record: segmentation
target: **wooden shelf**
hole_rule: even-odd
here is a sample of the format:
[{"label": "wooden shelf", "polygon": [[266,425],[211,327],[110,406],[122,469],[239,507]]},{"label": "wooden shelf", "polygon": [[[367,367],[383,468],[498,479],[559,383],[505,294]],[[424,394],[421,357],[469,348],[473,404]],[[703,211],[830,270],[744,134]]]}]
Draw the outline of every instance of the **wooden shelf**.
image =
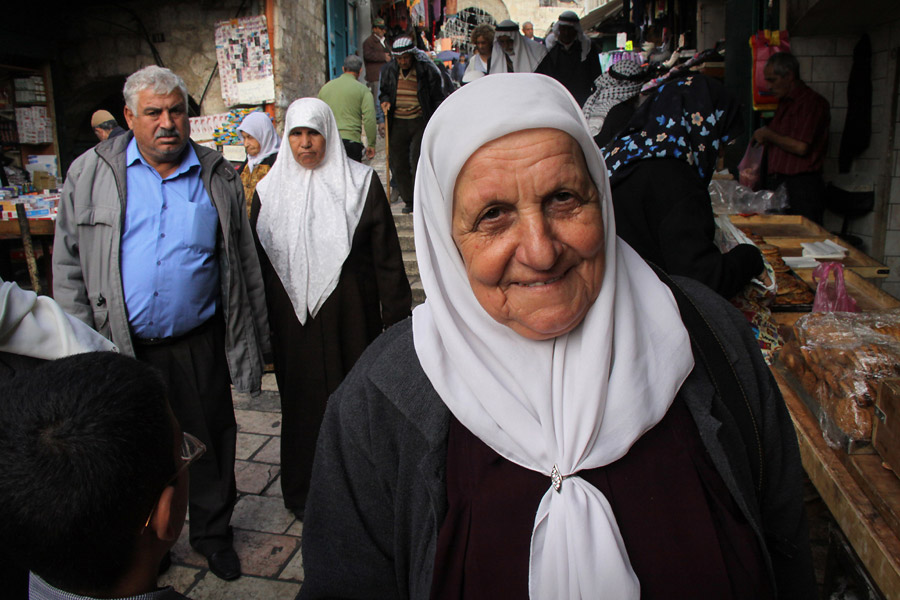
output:
[{"label": "wooden shelf", "polygon": [[[827,446],[818,423],[794,390],[776,370],[771,369],[780,388],[797,433],[803,467],[870,575],[886,598],[900,598],[900,539],[892,527],[900,499],[900,481],[892,472],[888,478],[875,455],[849,455]],[[886,503],[891,505],[887,520],[882,514]],[[869,494],[878,494],[874,503]],[[860,478],[868,483],[864,486],[859,485]]]}]

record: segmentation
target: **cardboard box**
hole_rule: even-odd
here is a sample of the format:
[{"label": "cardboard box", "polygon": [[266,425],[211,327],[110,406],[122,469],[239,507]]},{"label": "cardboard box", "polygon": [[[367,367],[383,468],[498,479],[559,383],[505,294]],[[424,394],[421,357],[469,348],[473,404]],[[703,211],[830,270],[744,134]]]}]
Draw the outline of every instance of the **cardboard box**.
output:
[{"label": "cardboard box", "polygon": [[876,401],[873,434],[873,445],[882,458],[896,474],[900,473],[900,379],[885,379],[881,383],[879,392]]}]

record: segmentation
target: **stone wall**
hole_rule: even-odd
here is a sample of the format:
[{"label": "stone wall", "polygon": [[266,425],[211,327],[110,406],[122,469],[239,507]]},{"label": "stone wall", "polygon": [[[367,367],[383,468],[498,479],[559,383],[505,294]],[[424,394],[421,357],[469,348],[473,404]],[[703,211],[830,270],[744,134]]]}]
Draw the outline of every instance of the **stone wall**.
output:
[{"label": "stone wall", "polygon": [[[889,188],[888,209],[885,222],[877,220],[875,212],[851,221],[850,232],[864,240],[864,251],[882,259],[891,268],[891,275],[883,283],[882,289],[900,298],[900,121],[889,123],[891,102],[889,86],[893,79],[894,59],[891,50],[900,47],[900,19],[877,26],[869,31],[872,47],[873,98],[872,113],[872,135],[869,147],[852,165],[852,177],[859,186],[873,186],[877,198]],[[826,98],[831,105],[831,123],[828,152],[825,167],[825,181],[839,178],[837,161],[847,109],[847,83],[852,63],[853,50],[860,36],[829,36],[796,37],[792,39],[792,50],[800,62],[801,76],[808,85]],[[840,230],[842,218],[827,212],[825,224],[832,231]],[[880,177],[885,161],[891,162],[890,177],[884,182]],[[896,131],[892,149],[887,147],[889,132],[893,127]]]},{"label": "stone wall", "polygon": [[317,95],[318,91],[326,81],[325,3],[320,0],[285,0],[276,3],[274,22],[274,36],[273,44],[276,82],[276,120],[279,130],[283,124],[284,113],[291,102],[297,98]]}]

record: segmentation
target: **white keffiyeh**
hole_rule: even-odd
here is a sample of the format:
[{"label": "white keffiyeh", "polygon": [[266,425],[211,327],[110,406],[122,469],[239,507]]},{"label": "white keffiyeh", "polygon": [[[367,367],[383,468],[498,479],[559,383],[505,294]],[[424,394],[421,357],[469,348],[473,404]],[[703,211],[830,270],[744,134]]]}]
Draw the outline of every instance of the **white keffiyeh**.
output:
[{"label": "white keffiyeh", "polygon": [[[641,586],[633,571],[610,504],[599,490],[578,476],[578,472],[610,464],[626,454],[634,442],[661,420],[693,366],[689,340],[671,292],[632,249],[616,237],[611,196],[604,163],[590,136],[579,107],[560,83],[546,76],[534,74],[507,74],[481,78],[451,95],[432,116],[424,135],[415,188],[417,203],[414,219],[417,258],[427,299],[412,315],[416,354],[432,385],[454,416],[476,436],[509,461],[547,476],[547,490],[536,512],[532,534],[529,588],[531,598],[593,598],[599,594],[618,599],[639,599]],[[547,341],[531,341],[493,320],[477,301],[451,233],[454,186],[463,164],[481,145],[510,133],[533,128],[554,128],[570,134],[582,148],[591,177],[600,191],[605,239],[605,270],[599,295],[581,323],[569,333]],[[564,478],[558,493],[550,481],[554,467]]]},{"label": "white keffiyeh", "polygon": [[[287,292],[300,323],[305,325],[308,315],[314,316],[337,286],[343,264],[349,254],[353,237],[364,207],[372,175],[372,169],[348,158],[344,149],[333,113],[327,104],[315,98],[303,98],[293,102],[286,113],[284,133],[280,152],[270,172],[256,185],[261,204],[256,230],[261,244]],[[291,130],[300,127],[313,129],[325,137],[325,157],[313,170],[301,166],[293,155],[289,140]]]}]

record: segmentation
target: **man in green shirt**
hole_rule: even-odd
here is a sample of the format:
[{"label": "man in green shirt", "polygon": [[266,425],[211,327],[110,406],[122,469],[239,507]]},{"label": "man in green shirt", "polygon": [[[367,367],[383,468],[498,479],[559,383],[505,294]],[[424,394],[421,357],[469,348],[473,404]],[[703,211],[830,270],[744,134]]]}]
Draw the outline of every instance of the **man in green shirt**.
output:
[{"label": "man in green shirt", "polygon": [[343,64],[343,75],[325,84],[320,90],[318,98],[328,104],[334,113],[347,155],[358,162],[362,161],[364,147],[361,138],[362,125],[365,126],[366,136],[369,147],[365,149],[366,159],[371,160],[375,154],[375,143],[376,127],[373,95],[368,87],[358,81],[362,65],[362,59],[355,55],[348,55]]}]

